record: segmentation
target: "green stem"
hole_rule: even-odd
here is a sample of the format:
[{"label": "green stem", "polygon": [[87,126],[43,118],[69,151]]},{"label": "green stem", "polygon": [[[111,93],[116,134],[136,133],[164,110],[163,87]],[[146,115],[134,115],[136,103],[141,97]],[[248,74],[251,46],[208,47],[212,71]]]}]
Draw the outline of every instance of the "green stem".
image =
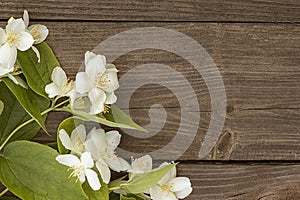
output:
[{"label": "green stem", "polygon": [[9,189],[7,188],[5,189],[0,193],[0,197],[2,197],[5,193],[9,191]]},{"label": "green stem", "polygon": [[[34,121],[34,119],[32,118],[30,119],[25,122],[21,124],[15,129],[11,132],[5,140],[0,147],[0,152],[8,142],[13,136],[16,132],[25,126]],[[69,99],[66,100],[58,104],[53,107],[47,109],[41,113],[42,116],[52,111],[70,101],[69,100]]]},{"label": "green stem", "polygon": [[122,189],[119,187],[112,187],[108,189],[110,190],[110,191]]}]

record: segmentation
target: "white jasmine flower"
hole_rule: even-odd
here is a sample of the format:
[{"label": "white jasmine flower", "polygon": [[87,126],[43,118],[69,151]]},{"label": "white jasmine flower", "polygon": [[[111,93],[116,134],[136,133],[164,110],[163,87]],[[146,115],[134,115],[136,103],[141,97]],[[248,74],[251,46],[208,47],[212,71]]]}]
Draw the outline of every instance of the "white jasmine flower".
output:
[{"label": "white jasmine flower", "polygon": [[55,67],[53,71],[51,77],[51,79],[53,82],[47,85],[46,84],[45,90],[49,97],[49,98],[53,98],[56,96],[62,97],[65,96],[70,96],[71,93],[73,88],[73,83],[72,81],[68,81],[68,79],[65,72],[64,71],[61,67]]},{"label": "white jasmine flower", "polygon": [[115,154],[115,150],[120,142],[121,135],[116,131],[110,131],[105,133],[103,129],[97,129],[93,128],[88,136],[88,139],[85,144],[87,151],[89,151],[97,162],[96,161],[96,166],[102,178],[105,183],[109,183],[111,175],[109,168],[117,172],[124,171],[128,170],[130,167],[128,163],[123,159],[119,157]]},{"label": "white jasmine flower", "polygon": [[[157,184],[150,188],[150,195],[153,200],[174,200],[186,198],[192,191],[191,183],[188,177],[176,177],[176,167],[175,167],[170,170],[168,174],[165,175]],[[168,165],[168,163],[163,163],[160,167]]]},{"label": "white jasmine flower", "polygon": [[92,52],[85,52],[85,72],[79,72],[76,76],[76,84],[75,88],[76,92],[83,94],[86,93],[89,98],[91,102],[91,105],[89,113],[92,114],[96,114],[101,113],[104,109],[104,104],[112,104],[116,102],[117,98],[114,93],[114,92],[119,86],[117,75],[118,70],[116,69],[114,65],[106,65],[106,60],[105,56],[101,55],[97,55]]},{"label": "white jasmine flower", "polygon": [[131,168],[129,171],[130,173],[134,173],[141,174],[146,173],[152,170],[152,159],[150,155],[146,155],[137,159],[132,159]]},{"label": "white jasmine flower", "polygon": [[28,10],[25,10],[23,15],[23,19],[26,27],[29,32],[32,36],[34,40],[34,44],[38,44],[44,41],[47,37],[49,33],[49,31],[47,27],[43,25],[39,24],[37,24],[29,26],[29,15],[27,11]]},{"label": "white jasmine flower", "polygon": [[25,27],[26,29],[25,24],[23,20],[21,19],[14,19],[9,21],[8,25],[6,26],[6,30],[0,28],[0,64],[1,62],[0,68],[2,68],[1,72],[0,73],[2,74],[6,72],[7,73],[12,72],[17,58],[17,49],[21,51],[25,51],[29,49],[33,44],[34,40],[30,33],[26,32]]},{"label": "white jasmine flower", "polygon": [[79,125],[73,130],[70,136],[67,133],[64,129],[61,129],[59,132],[59,137],[63,145],[66,149],[71,150],[71,153],[80,154],[84,152],[85,150],[84,141],[85,143],[86,137],[86,130],[84,126],[85,125]]},{"label": "white jasmine flower", "polygon": [[[25,10],[23,15],[23,19],[26,27],[26,29],[32,36],[34,40],[34,44],[39,44],[43,42],[47,37],[49,33],[49,31],[46,26],[38,24],[33,25],[29,26],[29,15],[27,11],[28,10]],[[40,62],[40,54],[37,48],[33,46],[32,45],[32,49],[36,54],[38,58],[38,62]]]},{"label": "white jasmine flower", "polygon": [[91,169],[94,167],[94,162],[89,152],[86,152],[82,154],[80,160],[77,156],[69,154],[56,156],[56,159],[59,163],[70,167],[73,171],[70,175],[70,177],[77,177],[77,181],[78,180],[82,183],[84,183],[86,179],[93,190],[99,190],[101,186],[97,173]]}]

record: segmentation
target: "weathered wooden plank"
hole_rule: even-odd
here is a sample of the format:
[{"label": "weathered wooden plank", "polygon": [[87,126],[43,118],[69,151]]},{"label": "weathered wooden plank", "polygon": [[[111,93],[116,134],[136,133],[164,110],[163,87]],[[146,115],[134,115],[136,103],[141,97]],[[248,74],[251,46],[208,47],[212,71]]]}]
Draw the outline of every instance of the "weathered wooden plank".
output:
[{"label": "weathered wooden plank", "polygon": [[1,0],[1,7],[0,18],[5,19],[9,16],[20,16],[24,9],[29,10],[33,19],[62,20],[92,20],[145,21],[235,21],[249,21],[272,22],[300,22],[300,17],[299,13],[300,7],[300,2],[296,0],[266,0],[254,1],[248,0],[244,1],[240,0],[239,1],[231,0],[227,1],[217,0],[209,0],[211,1],[201,0],[197,1],[191,0],[176,0],[158,1],[136,0],[131,1],[109,0],[96,1],[92,0],[83,1],[79,0],[62,1],[58,0],[24,1],[20,0],[15,1]]},{"label": "weathered wooden plank", "polygon": [[[186,34],[193,38],[203,46],[211,56],[220,70],[225,86],[227,98],[227,114],[222,136],[211,153],[205,159],[228,160],[295,160],[300,159],[300,135],[298,134],[300,113],[300,81],[300,27],[286,24],[277,25],[271,24],[256,24],[176,23],[72,23],[67,22],[55,23],[46,23],[51,32],[48,41],[55,51],[63,66],[72,78],[77,71],[83,60],[83,55],[85,51],[93,49],[96,45],[110,36],[132,28],[152,26],[158,26],[176,30]],[[197,125],[198,121],[185,122],[181,133],[188,139],[193,139],[193,142],[181,158],[182,160],[199,159],[198,154],[211,120],[211,99],[203,77],[193,67],[190,63],[177,55],[161,50],[146,49],[134,51],[122,56],[114,62],[119,68],[121,77],[129,70],[138,65],[149,63],[162,63],[168,65],[184,76],[192,86],[199,102],[194,102],[188,90],[171,78],[175,76],[174,72],[165,75],[160,71],[147,70],[144,74],[137,74],[132,81],[137,82],[147,76],[147,71],[154,76],[170,76],[170,83],[182,87],[181,93],[186,95],[185,101],[189,102],[180,110],[178,101],[171,90],[156,84],[147,84],[136,91],[130,100],[130,112],[133,118],[142,125],[147,125],[150,121],[147,110],[154,104],[162,104],[167,112],[167,121],[162,131],[156,126],[152,130],[160,133],[148,139],[138,139],[124,134],[125,141],[120,146],[134,152],[149,152],[165,146],[177,133],[183,111],[190,117],[196,117],[200,114],[199,127],[193,128],[193,122]],[[60,115],[53,115],[49,119],[48,126],[53,135],[60,120]],[[154,108],[160,116],[151,120],[159,124],[162,120],[161,107]],[[120,95],[131,92],[132,88],[125,84],[119,91]],[[180,143],[169,152],[165,151],[171,155],[179,152],[182,145]],[[43,136],[36,139],[46,142],[54,140]],[[180,43],[180,40],[169,38],[172,43]],[[196,104],[200,104],[200,112],[195,112]],[[120,46],[130,43],[127,41],[119,41]],[[191,131],[196,129],[197,133],[194,139]],[[122,97],[117,101],[122,103]],[[139,41],[130,41],[134,44]]]},{"label": "weathered wooden plank", "polygon": [[300,167],[299,163],[292,163],[288,164],[280,163],[267,163],[263,164],[251,163],[237,163],[233,164],[215,163],[191,163],[182,163],[178,165],[178,176],[187,176],[191,179],[193,190],[192,194],[186,199],[189,200],[196,200],[200,199],[207,200],[219,199],[234,200],[255,199],[259,200],[290,199],[299,199],[300,197],[299,189],[300,185]]},{"label": "weathered wooden plank", "polygon": [[253,163],[235,164],[221,164],[199,163],[193,164],[189,163],[179,165],[179,175],[184,176],[190,176],[192,183],[194,187],[194,191],[188,199],[204,199],[206,200],[211,199],[242,200],[247,199],[260,200],[299,199],[300,197],[299,189],[300,185],[300,164],[257,164]]}]

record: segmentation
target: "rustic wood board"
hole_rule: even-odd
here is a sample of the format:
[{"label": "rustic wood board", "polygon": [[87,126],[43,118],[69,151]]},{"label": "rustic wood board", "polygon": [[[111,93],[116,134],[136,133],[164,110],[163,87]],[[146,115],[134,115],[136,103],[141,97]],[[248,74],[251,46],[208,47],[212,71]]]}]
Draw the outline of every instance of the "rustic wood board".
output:
[{"label": "rustic wood board", "polygon": [[[48,41],[55,51],[64,68],[72,78],[78,70],[83,60],[84,52],[93,48],[99,43],[112,35],[132,28],[154,26],[169,28],[182,32],[193,38],[205,48],[214,60],[222,75],[227,95],[227,113],[223,135],[214,150],[206,159],[223,160],[296,160],[300,158],[299,136],[300,82],[300,27],[286,24],[275,25],[270,24],[184,23],[76,23],[63,22],[59,23],[48,22],[47,25],[51,31]],[[146,49],[131,52],[121,57],[114,62],[120,70],[120,76],[124,75],[128,70],[138,65],[150,62],[157,62],[167,64],[181,73],[187,78],[195,90],[201,110],[201,120],[197,135],[193,143],[186,153],[180,158],[184,160],[197,160],[200,147],[208,127],[210,119],[211,106],[210,97],[205,83],[199,72],[198,75],[190,64],[177,55],[159,50]],[[177,128],[174,124],[179,124],[181,115],[178,102],[172,91],[158,85],[146,85],[136,91],[130,102],[131,113],[133,118],[142,125],[149,123],[148,108],[154,104],[162,103],[169,115],[169,121],[157,137],[141,140],[137,143],[130,142],[135,138],[124,135],[127,140],[121,145],[132,151],[140,150],[142,146],[143,152],[148,152],[154,149],[158,149],[169,142],[176,132]],[[56,116],[50,117],[48,128],[55,135],[57,124],[62,118]],[[193,105],[186,105],[184,111],[193,115],[199,114],[193,111]],[[47,142],[54,140],[43,136],[37,140]],[[161,71],[155,71],[151,73],[158,76]],[[138,77],[135,81],[141,81]],[[189,101],[189,93],[186,97]]]},{"label": "rustic wood board", "polygon": [[[154,1],[138,0],[126,1],[108,0],[100,1],[88,0],[84,2],[77,0],[64,1],[52,0],[14,1],[0,0],[0,25],[4,26],[5,22],[10,16],[21,17],[24,9],[29,10],[31,19],[48,26],[50,30],[50,35],[47,41],[53,48],[67,73],[72,79],[82,64],[84,52],[92,49],[99,43],[113,35],[134,28],[155,26],[177,30],[191,37],[205,48],[216,64],[223,78],[227,97],[227,111],[224,129],[216,145],[203,162],[197,155],[204,139],[211,117],[211,100],[203,77],[197,73],[191,64],[179,56],[165,51],[149,49],[134,51],[120,57],[114,62],[120,70],[119,77],[124,76],[127,71],[138,65],[150,62],[162,63],[171,67],[185,76],[195,90],[200,108],[200,112],[194,112],[195,104],[187,104],[182,111],[174,94],[168,88],[153,84],[148,84],[137,90],[130,101],[129,111],[135,121],[146,126],[150,120],[148,115],[149,109],[153,104],[162,104],[167,112],[167,121],[163,129],[154,137],[139,140],[124,133],[121,148],[131,151],[147,153],[165,146],[176,134],[182,112],[195,116],[200,115],[199,126],[192,144],[180,159],[182,163],[178,167],[179,176],[190,176],[194,189],[192,195],[187,199],[258,199],[263,200],[300,199],[300,164],[300,136],[299,132],[300,106],[300,13],[300,0],[230,0],[226,1],[218,0],[180,0]],[[66,114],[51,113],[46,124],[53,137],[40,133],[34,140],[44,143],[55,141],[57,124],[70,115]],[[186,127],[184,134],[189,138],[191,127]],[[152,75],[160,75],[162,71],[152,71]],[[154,112],[162,107],[153,107]],[[173,152],[165,152],[170,154],[177,152],[175,147]],[[187,94],[186,101],[192,98]],[[122,107],[127,112],[129,107]]]},{"label": "rustic wood board", "polygon": [[262,164],[250,163],[235,164],[201,163],[189,163],[187,164],[182,164],[179,168],[179,174],[183,176],[192,174],[191,177],[192,184],[194,185],[194,191],[188,199],[199,199],[203,200],[214,199],[239,200],[249,199],[250,200],[272,200],[295,199],[300,199],[300,194],[299,190],[300,186],[300,164],[278,164],[266,163]]},{"label": "rustic wood board", "polygon": [[1,8],[0,19],[6,19],[10,16],[20,16],[24,9],[30,10],[33,19],[46,20],[98,20],[137,21],[230,21],[234,22],[238,21],[249,22],[300,22],[300,17],[299,13],[300,7],[300,2],[297,0],[257,0],[253,1],[249,0],[229,0],[225,1],[221,0],[164,0],[166,1],[130,0],[123,1],[115,0],[100,0],[102,1],[88,0],[84,1],[78,0],[63,1],[57,0],[34,0],[26,1],[18,0],[14,1],[4,0],[0,0]]}]

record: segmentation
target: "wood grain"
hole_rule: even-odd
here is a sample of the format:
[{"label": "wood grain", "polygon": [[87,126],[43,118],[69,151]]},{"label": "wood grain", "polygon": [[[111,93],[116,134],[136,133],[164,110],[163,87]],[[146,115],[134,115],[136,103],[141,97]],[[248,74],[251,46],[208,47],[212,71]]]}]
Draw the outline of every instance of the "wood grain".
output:
[{"label": "wood grain", "polygon": [[[98,43],[115,34],[132,28],[154,26],[169,28],[182,32],[193,38],[203,46],[211,56],[220,70],[225,86],[227,98],[227,114],[222,136],[215,147],[205,159],[223,160],[298,160],[300,156],[300,136],[298,132],[299,128],[300,108],[300,67],[300,26],[284,24],[279,25],[267,24],[221,24],[211,23],[207,24],[199,23],[94,23],[50,23],[46,23],[52,33],[49,37],[48,42],[54,49],[64,68],[73,79],[83,60],[84,51],[93,49]],[[139,65],[154,62],[166,64],[184,75],[194,90],[199,102],[191,102],[184,106],[181,111],[174,93],[167,88],[156,84],[148,84],[136,90],[130,101],[130,112],[134,120],[143,125],[147,125],[150,121],[148,113],[150,106],[161,103],[168,113],[167,121],[163,128],[157,135],[147,139],[140,139],[136,143],[136,138],[123,133],[124,140],[121,147],[134,152],[148,152],[159,149],[167,144],[176,135],[180,122],[181,112],[185,112],[192,116],[201,115],[200,125],[193,142],[180,160],[199,160],[198,153],[211,120],[211,101],[206,84],[201,75],[194,69],[192,65],[178,55],[160,50],[146,49],[131,52],[118,58],[115,62],[120,71],[120,78],[129,70]],[[54,115],[48,119],[48,129],[55,135],[57,125],[61,119],[61,115]],[[191,133],[192,126],[186,125],[182,133],[188,138],[194,137]],[[36,139],[48,142],[56,139],[43,136]],[[124,86],[122,93],[130,92],[132,88]],[[154,76],[162,75],[160,71],[149,71]],[[134,81],[142,81],[143,77],[138,73]],[[196,104],[200,104],[200,113],[194,112]],[[187,91],[186,98],[187,103],[191,98]],[[170,83],[179,84],[175,81],[170,78]],[[161,118],[157,118],[154,122],[158,123]],[[173,153],[180,149],[174,148]],[[155,109],[160,111],[160,106]],[[149,73],[145,70],[145,76]],[[129,107],[123,107],[124,111]],[[172,77],[172,73],[167,75]]]},{"label": "wood grain", "polygon": [[251,22],[300,22],[300,17],[299,13],[300,7],[300,2],[296,0],[257,0],[253,1],[249,0],[229,0],[225,1],[221,0],[200,0],[196,1],[192,0],[167,0],[163,1],[133,0],[120,1],[116,0],[100,0],[102,1],[89,0],[85,1],[77,0],[62,1],[58,0],[34,0],[28,1],[18,0],[14,1],[4,0],[0,0],[1,8],[0,17],[2,20],[12,16],[21,16],[24,9],[28,9],[31,14],[32,19],[47,20],[89,20],[99,20],[108,21],[112,20],[123,21],[197,21],[234,22],[238,21]]},{"label": "wood grain", "polygon": [[194,189],[194,191],[188,199],[194,199],[209,200],[215,199],[238,200],[250,199],[253,200],[272,200],[295,199],[299,199],[300,195],[299,191],[300,185],[300,164],[286,164],[266,163],[262,164],[252,163],[235,164],[207,163],[189,163],[185,164],[181,163],[178,170],[180,176],[190,176]]},{"label": "wood grain", "polygon": [[[189,199],[263,200],[300,199],[300,163],[300,137],[299,133],[300,107],[300,14],[300,1],[296,0],[197,0],[169,0],[163,1],[129,0],[124,1],[112,0],[88,0],[84,1],[76,0],[63,1],[57,0],[26,1],[20,0],[12,1],[0,0],[0,25],[4,26],[5,21],[11,16],[21,17],[24,9],[29,11],[32,23],[46,24],[50,30],[48,42],[53,48],[63,67],[72,79],[81,65],[85,51],[92,49],[101,42],[113,35],[132,28],[149,27],[163,27],[179,31],[191,37],[204,47],[217,65],[224,82],[227,98],[227,111],[225,125],[220,137],[210,154],[205,157],[205,161],[200,161],[198,154],[212,118],[211,98],[206,84],[203,78],[188,61],[175,54],[157,49],[146,49],[129,52],[114,61],[120,71],[118,76],[123,77],[128,70],[140,65],[157,62],[167,65],[181,74],[187,79],[194,91],[198,101],[194,103],[192,96],[187,87],[176,80],[174,73],[166,74],[159,70],[155,71],[147,70],[141,75],[137,73],[135,81],[141,81],[145,75],[160,76],[170,76],[170,84],[180,85],[187,104],[182,107],[173,90],[158,84],[146,84],[135,91],[131,98],[128,106],[122,107],[125,111],[129,112],[135,121],[144,126],[148,125],[151,121],[160,125],[162,118],[159,114],[165,109],[167,119],[161,130],[157,127],[152,130],[159,133],[149,138],[136,138],[122,131],[123,140],[120,147],[129,151],[147,153],[162,148],[176,136],[180,123],[185,124],[182,135],[188,139],[192,139],[192,143],[179,160],[183,161],[178,167],[178,175],[191,177],[194,190]],[[71,115],[64,113],[51,113],[48,118],[47,125],[52,137],[41,132],[34,140],[45,144],[56,140],[56,130],[60,121]],[[196,137],[192,136],[193,126],[180,118],[183,112],[191,117],[201,116],[199,122],[191,120],[200,126],[196,128]],[[165,153],[171,155],[180,152],[183,141]],[[120,96],[133,90],[129,85],[119,89]],[[170,38],[170,42],[177,43],[181,41]],[[199,103],[200,112],[194,112]],[[129,41],[119,41],[121,45]],[[272,160],[276,162],[268,162],[263,160]],[[222,162],[213,162],[218,159]],[[154,113],[156,117],[150,117]]]}]

